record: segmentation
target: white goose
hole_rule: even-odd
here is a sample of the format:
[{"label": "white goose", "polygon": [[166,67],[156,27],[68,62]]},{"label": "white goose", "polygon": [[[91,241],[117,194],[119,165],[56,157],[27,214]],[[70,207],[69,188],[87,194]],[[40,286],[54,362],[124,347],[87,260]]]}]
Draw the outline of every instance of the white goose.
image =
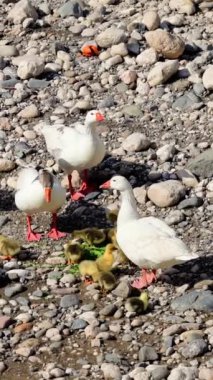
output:
[{"label": "white goose", "polygon": [[41,239],[41,235],[32,231],[31,224],[31,216],[36,213],[45,212],[52,212],[52,226],[51,230],[48,234],[49,237],[56,240],[67,235],[58,231],[56,226],[58,209],[63,205],[66,199],[66,191],[60,184],[56,177],[54,176],[46,170],[42,170],[38,171],[32,168],[26,168],[20,172],[17,183],[17,190],[15,196],[15,201],[17,208],[27,214],[27,241],[37,241]]},{"label": "white goose", "polygon": [[[95,128],[98,123],[104,120],[104,116],[97,111],[94,110],[87,113],[84,125],[78,123],[72,128],[61,125],[45,126],[42,129],[42,134],[44,135],[48,152],[53,155],[59,166],[68,176],[69,187],[71,198],[76,200],[82,197],[90,191],[92,191],[88,184],[88,169],[97,166],[103,159],[105,155],[105,147],[98,135]],[[71,174],[74,169],[81,173],[83,172],[83,182],[81,187],[77,193],[74,193],[71,181]]]},{"label": "white goose", "polygon": [[137,209],[136,202],[131,185],[123,176],[114,176],[112,179],[104,183],[101,187],[103,189],[114,189],[120,191],[121,195],[121,206],[118,214],[117,225],[117,241],[120,247],[128,258],[136,265],[142,269],[141,275],[140,279],[134,281],[132,286],[139,288],[145,287],[156,280],[156,269],[160,268],[164,269],[179,263],[199,257],[194,254],[190,254],[186,246],[176,235],[175,231],[160,219],[153,217],[148,217],[140,218]]}]

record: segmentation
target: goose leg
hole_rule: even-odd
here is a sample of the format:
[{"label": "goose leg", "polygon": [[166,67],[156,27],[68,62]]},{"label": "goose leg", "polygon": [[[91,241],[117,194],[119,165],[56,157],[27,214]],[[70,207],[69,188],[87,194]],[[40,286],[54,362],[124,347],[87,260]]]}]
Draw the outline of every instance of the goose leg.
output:
[{"label": "goose leg", "polygon": [[27,240],[30,241],[39,241],[41,238],[41,234],[35,233],[33,231],[31,227],[31,223],[32,219],[31,216],[27,216]]},{"label": "goose leg", "polygon": [[141,275],[138,279],[134,280],[131,286],[135,288],[140,289],[148,287],[149,285],[157,280],[156,271],[157,270],[147,271],[146,269],[142,269],[141,274]]},{"label": "goose leg", "polygon": [[82,196],[84,196],[93,191],[94,191],[94,187],[89,184],[88,177],[88,171],[86,168],[83,172],[83,181],[81,186],[79,190],[79,193],[84,195]]},{"label": "goose leg", "polygon": [[50,232],[48,233],[48,237],[52,239],[57,240],[66,236],[66,233],[63,233],[57,230],[57,215],[58,214],[54,213],[52,215],[52,224]]},{"label": "goose leg", "polygon": [[76,201],[82,198],[84,198],[84,194],[83,193],[82,194],[80,190],[82,189],[79,189],[79,191],[75,192],[72,186],[72,176],[70,175],[68,175],[69,190],[70,194],[71,200],[75,200]]}]

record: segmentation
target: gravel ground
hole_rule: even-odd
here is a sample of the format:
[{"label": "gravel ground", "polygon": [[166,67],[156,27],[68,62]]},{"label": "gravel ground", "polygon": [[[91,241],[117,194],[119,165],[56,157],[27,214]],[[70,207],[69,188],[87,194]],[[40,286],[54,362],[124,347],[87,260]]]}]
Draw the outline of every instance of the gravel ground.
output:
[{"label": "gravel ground", "polygon": [[[0,5],[0,136],[0,233],[21,240],[23,251],[9,262],[3,261],[0,267],[0,375],[2,380],[21,379],[63,379],[164,380],[213,380],[213,374],[213,300],[212,223],[213,201],[213,143],[212,138],[213,116],[213,23],[213,1],[187,0],[167,1],[101,0],[98,4],[92,0],[85,4],[80,0],[44,2],[22,0],[18,2],[3,0]],[[173,227],[191,250],[199,255],[199,259],[170,269],[162,274],[158,282],[148,288],[149,298],[149,309],[141,315],[125,309],[126,298],[136,295],[129,284],[139,270],[130,263],[115,268],[117,283],[113,291],[106,294],[95,284],[85,286],[78,275],[73,275],[63,255],[63,246],[73,230],[88,227],[108,227],[104,207],[117,207],[119,200],[118,193],[99,192],[98,186],[116,173],[126,176],[131,182],[141,215],[160,217]],[[66,187],[66,180],[54,160],[47,152],[40,128],[44,123],[71,125],[77,121],[84,121],[86,112],[91,109],[99,109],[105,114],[106,122],[98,127],[98,131],[106,145],[108,155],[99,166],[91,171],[91,181],[96,184],[98,190],[79,202],[67,203],[59,213],[59,229],[68,233],[68,237],[56,243],[45,239],[37,243],[26,244],[25,216],[15,209],[14,198],[17,175],[20,169],[29,165],[47,168],[58,176]],[[50,214],[35,215],[33,221],[36,231],[47,232],[50,224]],[[99,56],[85,57],[80,52],[84,44],[97,46],[100,52]]]}]

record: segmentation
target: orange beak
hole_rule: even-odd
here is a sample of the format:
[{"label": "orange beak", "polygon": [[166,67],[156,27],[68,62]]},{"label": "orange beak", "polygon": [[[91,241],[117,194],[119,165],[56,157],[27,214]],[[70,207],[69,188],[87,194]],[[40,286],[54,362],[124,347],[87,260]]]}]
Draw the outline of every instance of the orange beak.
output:
[{"label": "orange beak", "polygon": [[105,120],[104,116],[100,113],[96,113],[96,121],[101,121]]},{"label": "orange beak", "polygon": [[101,189],[110,189],[111,187],[111,181],[109,180],[107,181],[100,186]]},{"label": "orange beak", "polygon": [[45,188],[45,199],[47,203],[50,203],[51,199],[51,195],[52,189],[50,188]]}]

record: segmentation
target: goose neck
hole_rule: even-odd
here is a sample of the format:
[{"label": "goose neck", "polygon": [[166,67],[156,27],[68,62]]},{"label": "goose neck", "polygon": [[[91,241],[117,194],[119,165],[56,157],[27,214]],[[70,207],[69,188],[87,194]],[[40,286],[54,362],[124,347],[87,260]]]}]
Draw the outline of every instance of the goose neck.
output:
[{"label": "goose neck", "polygon": [[130,189],[123,191],[121,194],[121,205],[120,210],[118,216],[118,225],[120,224],[124,224],[130,221],[136,220],[140,217],[137,211],[137,207],[136,202],[132,189]]}]

